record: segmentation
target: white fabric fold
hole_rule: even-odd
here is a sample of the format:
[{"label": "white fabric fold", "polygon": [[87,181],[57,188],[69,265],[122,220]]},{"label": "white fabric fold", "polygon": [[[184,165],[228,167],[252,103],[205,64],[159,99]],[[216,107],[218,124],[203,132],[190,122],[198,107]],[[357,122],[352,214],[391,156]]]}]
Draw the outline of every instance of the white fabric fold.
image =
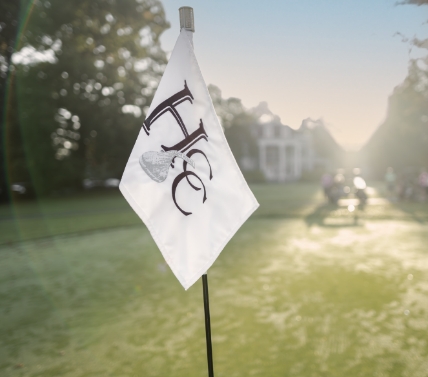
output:
[{"label": "white fabric fold", "polygon": [[248,186],[231,152],[218,119],[194,54],[190,31],[182,30],[148,112],[146,119],[127,163],[119,188],[130,205],[146,225],[171,269],[186,290],[197,281],[212,265],[227,243],[258,206],[257,201]]}]

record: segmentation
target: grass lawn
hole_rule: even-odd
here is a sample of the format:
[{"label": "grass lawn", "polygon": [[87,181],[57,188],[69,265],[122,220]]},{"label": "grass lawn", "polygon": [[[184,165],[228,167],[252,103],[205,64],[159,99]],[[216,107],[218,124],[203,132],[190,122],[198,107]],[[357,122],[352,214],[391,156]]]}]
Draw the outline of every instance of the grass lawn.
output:
[{"label": "grass lawn", "polygon": [[[63,198],[52,198],[29,202],[18,202],[11,206],[0,205],[0,245],[54,236],[133,226],[141,227],[141,221],[118,191],[88,193],[78,196]],[[412,220],[423,223],[428,221],[428,206],[410,202],[402,203],[390,203],[383,198],[382,184],[375,184],[370,193],[369,205],[362,211],[357,211],[350,215],[346,208],[347,202],[352,203],[352,199],[345,199],[339,208],[325,205],[323,196],[317,185],[296,183],[287,185],[255,185],[251,187],[261,205],[251,218],[302,218],[309,223],[319,223],[326,219],[336,219],[340,222],[345,221],[354,221],[356,216],[360,219],[382,220],[395,219]]]},{"label": "grass lawn", "polygon": [[[339,207],[326,206],[318,187],[307,184],[260,186],[251,187],[262,206],[229,243],[209,272],[215,376],[219,377],[248,376],[356,377],[379,376],[428,376],[428,203],[391,203],[385,199],[380,185],[372,188],[369,204],[364,210],[348,211],[353,199],[342,200]],[[186,377],[207,376],[201,282],[185,292],[171,273],[147,230],[117,192],[66,199],[54,199],[0,208],[0,375],[7,377],[171,376]]]}]

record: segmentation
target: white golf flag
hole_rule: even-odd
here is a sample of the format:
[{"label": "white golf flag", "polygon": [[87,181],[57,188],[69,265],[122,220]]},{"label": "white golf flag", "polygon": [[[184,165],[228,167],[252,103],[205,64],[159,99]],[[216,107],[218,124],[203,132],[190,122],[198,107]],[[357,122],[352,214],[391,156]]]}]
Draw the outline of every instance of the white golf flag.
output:
[{"label": "white golf flag", "polygon": [[182,29],[132,152],[127,164],[119,187],[123,195],[148,228],[169,266],[186,290],[209,269],[227,243],[259,205],[242,175],[227,143],[194,54],[191,31]]}]

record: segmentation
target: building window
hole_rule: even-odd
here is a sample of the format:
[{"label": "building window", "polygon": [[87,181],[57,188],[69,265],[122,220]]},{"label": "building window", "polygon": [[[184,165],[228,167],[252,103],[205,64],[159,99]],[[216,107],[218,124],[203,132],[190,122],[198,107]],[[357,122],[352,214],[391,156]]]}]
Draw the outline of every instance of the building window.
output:
[{"label": "building window", "polygon": [[294,176],[295,174],[295,168],[294,170],[295,164],[295,147],[293,146],[287,146],[285,151],[286,157],[286,175],[289,176]]},{"label": "building window", "polygon": [[278,169],[279,165],[279,148],[276,146],[267,146],[266,149],[266,167],[271,170],[275,170]]}]

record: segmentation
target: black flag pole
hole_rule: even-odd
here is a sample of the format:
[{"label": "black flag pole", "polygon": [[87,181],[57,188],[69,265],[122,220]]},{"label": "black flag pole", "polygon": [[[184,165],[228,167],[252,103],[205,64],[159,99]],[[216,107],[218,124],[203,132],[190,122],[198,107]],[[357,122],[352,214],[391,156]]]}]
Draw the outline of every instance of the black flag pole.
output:
[{"label": "black flag pole", "polygon": [[208,280],[207,274],[202,275],[203,289],[203,295],[204,307],[205,319],[206,341],[207,350],[208,372],[208,377],[214,377],[213,362],[212,350],[211,335],[210,315],[209,304]]},{"label": "black flag pole", "polygon": [[[211,341],[211,330],[210,307],[210,302],[208,294],[208,276],[206,273],[202,275],[202,286],[204,298],[205,325],[205,333],[207,341],[207,350],[208,372],[208,377],[214,377],[213,352]],[[193,8],[189,7],[182,7],[178,10],[180,14],[180,30],[185,29],[195,33],[195,20],[193,16]]]},{"label": "black flag pole", "polygon": [[[203,289],[203,297],[204,305],[205,321],[206,341],[207,351],[208,373],[208,377],[214,377],[213,359],[212,352],[211,331],[210,318],[209,301],[208,282],[208,278],[206,273],[202,275]],[[180,30],[183,28],[192,32],[195,32],[194,23],[194,17],[193,8],[185,6],[179,8],[180,25]]]}]

